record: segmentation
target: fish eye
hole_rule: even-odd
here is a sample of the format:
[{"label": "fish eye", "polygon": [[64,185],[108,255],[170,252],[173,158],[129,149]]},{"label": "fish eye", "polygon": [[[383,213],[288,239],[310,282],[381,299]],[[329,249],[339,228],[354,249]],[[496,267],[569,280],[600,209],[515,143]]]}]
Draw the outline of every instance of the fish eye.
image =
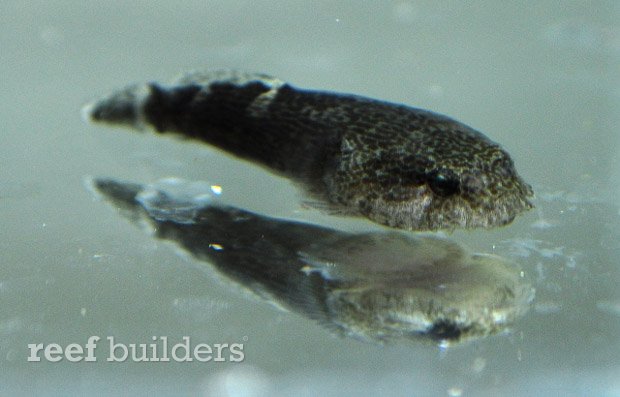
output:
[{"label": "fish eye", "polygon": [[427,183],[430,188],[433,192],[439,196],[444,197],[448,197],[453,195],[459,193],[460,189],[460,183],[457,177],[453,173],[446,171],[435,171],[428,175]]}]

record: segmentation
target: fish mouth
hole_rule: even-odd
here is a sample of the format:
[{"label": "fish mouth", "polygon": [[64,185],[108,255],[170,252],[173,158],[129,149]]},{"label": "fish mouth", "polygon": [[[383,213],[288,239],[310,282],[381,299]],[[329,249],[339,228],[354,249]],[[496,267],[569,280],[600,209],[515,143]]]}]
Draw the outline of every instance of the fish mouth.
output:
[{"label": "fish mouth", "polygon": [[533,204],[526,198],[518,197],[512,197],[511,199],[499,200],[490,208],[471,208],[469,212],[464,215],[459,225],[464,228],[487,228],[503,226],[510,224],[520,214],[533,208]]},{"label": "fish mouth", "polygon": [[533,195],[528,185],[526,190],[512,191],[498,197],[486,197],[472,201],[461,198],[451,201],[445,201],[429,207],[426,222],[429,230],[446,229],[451,229],[458,227],[470,229],[475,228],[490,228],[508,225],[520,214],[535,207],[530,200]]},{"label": "fish mouth", "polygon": [[524,183],[520,183],[500,196],[477,195],[473,196],[455,196],[444,198],[434,195],[432,191],[425,186],[418,188],[411,199],[397,202],[379,198],[372,202],[364,214],[375,222],[391,227],[415,231],[453,230],[457,228],[463,228],[468,229],[481,228],[485,229],[508,225],[520,214],[535,207],[530,200],[533,196],[533,192],[530,186]]}]

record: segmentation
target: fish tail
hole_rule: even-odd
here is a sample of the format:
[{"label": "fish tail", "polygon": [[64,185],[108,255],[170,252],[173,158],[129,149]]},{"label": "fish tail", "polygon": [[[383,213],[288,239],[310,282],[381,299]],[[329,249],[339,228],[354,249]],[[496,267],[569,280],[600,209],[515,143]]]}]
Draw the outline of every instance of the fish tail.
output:
[{"label": "fish tail", "polygon": [[290,137],[279,135],[290,134],[290,130],[273,124],[273,118],[269,113],[270,104],[281,88],[287,85],[280,80],[263,74],[251,74],[221,71],[210,73],[195,72],[184,76],[167,85],[152,82],[145,84],[129,86],[85,107],[83,111],[84,116],[88,121],[119,125],[141,130],[148,126],[160,133],[175,133],[184,137],[200,140],[239,157],[258,162],[273,169],[282,171],[286,168],[281,157],[283,151],[282,144],[290,141]]}]

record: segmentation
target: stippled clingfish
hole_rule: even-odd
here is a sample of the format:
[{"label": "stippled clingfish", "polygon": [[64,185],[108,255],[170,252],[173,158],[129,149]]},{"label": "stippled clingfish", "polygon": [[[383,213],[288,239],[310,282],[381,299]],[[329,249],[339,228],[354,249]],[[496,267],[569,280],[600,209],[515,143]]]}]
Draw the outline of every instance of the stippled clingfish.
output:
[{"label": "stippled clingfish", "polygon": [[382,225],[411,230],[428,230],[501,226],[510,223],[516,215],[531,208],[532,188],[519,177],[508,153],[481,133],[453,119],[429,111],[353,95],[300,89],[267,75],[222,71],[189,73],[168,85],[153,83],[132,85],[84,108],[88,120],[128,126],[139,130],[148,125],[161,133],[172,132],[207,143],[241,158],[261,165],[296,182],[322,207],[335,214],[363,216]]}]

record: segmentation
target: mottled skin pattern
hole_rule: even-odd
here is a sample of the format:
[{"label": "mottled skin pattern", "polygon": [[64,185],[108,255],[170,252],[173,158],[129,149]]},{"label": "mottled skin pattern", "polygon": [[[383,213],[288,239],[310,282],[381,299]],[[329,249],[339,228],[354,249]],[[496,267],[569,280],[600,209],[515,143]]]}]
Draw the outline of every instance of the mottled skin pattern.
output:
[{"label": "mottled skin pattern", "polygon": [[428,111],[357,96],[299,89],[269,76],[226,72],[205,73],[199,72],[186,75],[167,87],[154,83],[144,86],[132,86],[94,104],[87,112],[92,120],[134,126],[152,125],[158,132],[172,132],[203,141],[237,156],[260,164],[295,181],[306,189],[319,205],[334,213],[363,216],[384,225],[411,230],[426,230],[499,226],[511,222],[516,215],[532,207],[529,199],[534,192],[519,176],[508,153],[482,134],[459,122]]}]

